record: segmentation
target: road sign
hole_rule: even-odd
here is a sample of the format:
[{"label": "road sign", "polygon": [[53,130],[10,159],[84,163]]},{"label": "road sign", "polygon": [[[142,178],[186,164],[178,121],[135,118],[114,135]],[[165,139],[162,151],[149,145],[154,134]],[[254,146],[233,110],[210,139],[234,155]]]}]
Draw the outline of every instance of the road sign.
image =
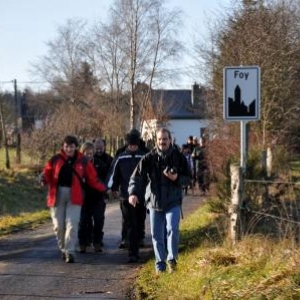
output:
[{"label": "road sign", "polygon": [[224,119],[231,121],[244,121],[259,120],[260,116],[260,68],[257,66],[243,66],[237,67],[231,66],[233,67],[224,67],[224,83],[223,87],[224,95]]}]

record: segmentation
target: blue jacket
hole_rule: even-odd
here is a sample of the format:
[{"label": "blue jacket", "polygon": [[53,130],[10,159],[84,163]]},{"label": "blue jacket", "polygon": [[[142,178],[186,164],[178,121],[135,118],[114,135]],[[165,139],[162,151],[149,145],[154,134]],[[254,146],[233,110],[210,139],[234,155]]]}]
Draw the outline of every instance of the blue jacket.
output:
[{"label": "blue jacket", "polygon": [[[147,207],[156,210],[166,211],[176,206],[181,205],[183,196],[182,187],[189,184],[191,174],[185,156],[175,147],[170,147],[170,149],[165,153],[156,148],[154,149],[143,157],[134,171],[130,179],[128,190],[129,195],[134,195],[138,196],[146,193],[146,197]],[[166,177],[163,173],[166,167],[176,168],[178,175],[176,180],[172,181]]]},{"label": "blue jacket", "polygon": [[128,186],[130,177],[137,165],[141,159],[145,154],[143,151],[139,150],[132,152],[127,149],[125,151],[117,156],[112,163],[111,167],[106,180],[107,187],[113,191],[120,191],[120,196],[124,199],[128,199]]}]

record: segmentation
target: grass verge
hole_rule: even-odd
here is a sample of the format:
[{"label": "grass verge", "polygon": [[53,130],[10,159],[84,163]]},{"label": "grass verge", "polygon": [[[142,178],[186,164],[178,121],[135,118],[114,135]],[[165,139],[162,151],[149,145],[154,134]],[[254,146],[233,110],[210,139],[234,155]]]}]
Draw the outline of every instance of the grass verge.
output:
[{"label": "grass verge", "polygon": [[203,206],[182,222],[181,227],[181,237],[180,252],[177,271],[171,274],[166,273],[159,276],[155,274],[153,259],[143,266],[135,283],[134,292],[137,299],[256,299],[300,299],[300,254],[298,246],[289,239],[277,241],[263,236],[248,236],[233,246],[224,241],[221,228],[225,225],[217,215],[210,213],[207,206]]},{"label": "grass verge", "polygon": [[21,167],[9,170],[0,170],[0,236],[19,230],[26,228],[31,228],[46,221],[50,218],[49,212],[46,208],[46,189],[42,188],[38,185],[36,180],[37,174],[33,171],[26,168],[19,168]]}]

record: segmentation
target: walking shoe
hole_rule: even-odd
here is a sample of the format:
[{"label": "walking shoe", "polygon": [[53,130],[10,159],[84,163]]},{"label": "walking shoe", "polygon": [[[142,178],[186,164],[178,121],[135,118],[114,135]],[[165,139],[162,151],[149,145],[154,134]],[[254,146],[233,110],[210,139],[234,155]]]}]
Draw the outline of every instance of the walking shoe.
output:
[{"label": "walking shoe", "polygon": [[176,269],[177,267],[177,263],[175,259],[168,261],[168,271],[169,273],[173,273]]},{"label": "walking shoe", "polygon": [[61,252],[61,257],[64,261],[66,259],[66,255],[65,252]]},{"label": "walking shoe", "polygon": [[101,244],[95,244],[94,247],[94,251],[97,252],[102,252]]},{"label": "walking shoe", "polygon": [[66,253],[66,258],[65,259],[66,263],[74,263],[75,262],[74,257],[72,254],[68,253]]}]

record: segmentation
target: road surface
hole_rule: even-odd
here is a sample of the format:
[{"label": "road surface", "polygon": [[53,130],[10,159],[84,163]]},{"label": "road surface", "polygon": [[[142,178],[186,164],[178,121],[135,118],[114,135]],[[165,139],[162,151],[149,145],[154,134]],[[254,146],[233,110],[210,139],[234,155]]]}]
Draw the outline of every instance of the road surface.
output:
[{"label": "road surface", "polygon": [[[121,221],[121,214],[118,202],[107,203],[103,253],[94,253],[90,248],[86,254],[76,253],[75,264],[67,264],[61,258],[58,250],[51,223],[49,222],[34,230],[27,230],[0,238],[0,299],[126,299],[130,299],[130,290],[135,277],[142,263],[132,264],[127,263],[127,251],[117,247],[120,241]],[[203,199],[198,195],[193,196],[186,196],[183,203],[183,212],[184,216],[199,207]],[[144,262],[153,256],[149,231],[149,222],[147,218],[146,247],[141,249],[141,257]]]}]

